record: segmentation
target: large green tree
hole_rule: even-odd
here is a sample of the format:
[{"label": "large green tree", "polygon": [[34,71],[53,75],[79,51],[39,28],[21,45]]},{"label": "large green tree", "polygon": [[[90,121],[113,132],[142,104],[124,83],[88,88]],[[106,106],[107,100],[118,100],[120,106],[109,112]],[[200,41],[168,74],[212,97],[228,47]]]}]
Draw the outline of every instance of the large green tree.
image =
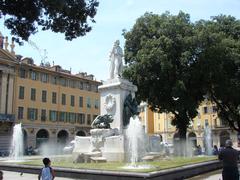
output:
[{"label": "large green tree", "polygon": [[209,99],[216,103],[218,110],[218,114],[220,118],[228,123],[230,127],[240,133],[240,65],[240,21],[235,18],[231,16],[220,15],[215,17],[208,21],[199,21],[196,25],[196,29],[198,32],[198,39],[200,39],[199,48],[201,52],[198,58],[198,63],[199,69],[205,70],[200,72],[204,77],[206,92],[208,95]]},{"label": "large green tree", "polygon": [[67,40],[71,40],[77,37],[84,35],[91,30],[88,20],[94,22],[94,18],[98,4],[97,0],[0,0],[0,18],[4,18],[4,23],[7,28],[11,30],[11,34],[24,40],[28,40],[29,36],[37,32],[40,26],[42,30],[51,30],[57,33],[64,33]]},{"label": "large green tree", "polygon": [[198,73],[198,69],[196,59],[198,57],[199,51],[197,46],[198,42],[194,26],[190,21],[190,16],[182,12],[175,16],[167,12],[159,16],[157,14],[147,13],[138,19],[132,29],[124,35],[126,40],[125,47],[125,62],[127,66],[124,72],[124,76],[131,80],[138,86],[137,99],[140,100],[146,101],[154,111],[171,113],[175,116],[171,123],[176,126],[181,139],[185,140],[187,129],[191,121],[197,114],[197,109],[200,103],[203,99],[204,92],[202,86],[202,74]]}]

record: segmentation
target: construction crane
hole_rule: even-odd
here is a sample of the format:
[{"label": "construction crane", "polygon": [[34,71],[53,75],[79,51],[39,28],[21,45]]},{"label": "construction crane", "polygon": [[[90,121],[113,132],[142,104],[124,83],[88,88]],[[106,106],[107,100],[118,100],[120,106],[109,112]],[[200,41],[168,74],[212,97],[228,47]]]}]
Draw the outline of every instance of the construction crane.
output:
[{"label": "construction crane", "polygon": [[37,50],[40,56],[41,60],[41,65],[42,65],[46,64],[47,54],[47,50],[46,49],[42,49],[37,46],[36,43],[30,40],[28,40],[28,44],[36,50]]}]

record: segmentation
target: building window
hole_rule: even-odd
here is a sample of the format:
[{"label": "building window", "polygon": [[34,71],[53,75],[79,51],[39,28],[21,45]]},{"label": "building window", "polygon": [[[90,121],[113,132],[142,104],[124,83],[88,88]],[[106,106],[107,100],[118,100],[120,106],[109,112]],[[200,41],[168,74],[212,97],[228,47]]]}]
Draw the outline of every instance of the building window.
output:
[{"label": "building window", "polygon": [[217,113],[217,106],[213,106],[212,109],[213,109],[213,113]]},{"label": "building window", "polygon": [[91,115],[89,114],[87,114],[87,124],[90,125],[91,123]]},{"label": "building window", "polygon": [[81,113],[79,113],[78,116],[78,123],[81,124],[85,124],[85,114]]},{"label": "building window", "polygon": [[34,101],[36,100],[36,89],[35,88],[31,88],[31,100]]},{"label": "building window", "polygon": [[83,97],[81,96],[79,96],[79,107],[83,107]]},{"label": "building window", "polygon": [[47,92],[48,91],[44,90],[42,92],[42,102],[47,102]]},{"label": "building window", "polygon": [[89,97],[87,97],[87,108],[91,108],[91,98]]},{"label": "building window", "polygon": [[66,105],[66,94],[62,94],[62,105]]},{"label": "building window", "polygon": [[79,89],[81,89],[82,91],[83,87],[83,82],[79,82]]},{"label": "building window", "polygon": [[19,99],[24,99],[24,88],[25,87],[21,86],[19,88]]},{"label": "building window", "polygon": [[60,83],[62,86],[67,86],[67,80],[63,78],[61,78]]},{"label": "building window", "polygon": [[70,113],[66,112],[66,117],[65,122],[69,122],[69,114]]},{"label": "building window", "polygon": [[42,73],[41,76],[41,81],[45,83],[49,82],[48,81],[48,74],[44,73]]},{"label": "building window", "polygon": [[64,122],[66,118],[66,112],[60,112],[60,115],[59,120],[62,122]]},{"label": "building window", "polygon": [[205,127],[208,127],[209,125],[208,119],[205,119]]},{"label": "building window", "polygon": [[91,84],[87,84],[87,90],[90,91],[91,91]]},{"label": "building window", "polygon": [[69,122],[71,123],[75,123],[76,119],[76,114],[74,113],[69,113]]},{"label": "building window", "polygon": [[41,111],[41,121],[46,121],[46,111],[47,110],[43,109]]},{"label": "building window", "polygon": [[75,103],[75,99],[73,95],[71,95],[71,101],[70,105],[73,106],[74,106]]},{"label": "building window", "polygon": [[22,69],[20,69],[20,77],[22,78],[26,78],[26,70]]},{"label": "building window", "polygon": [[206,114],[208,113],[208,109],[206,105],[204,108],[203,106],[203,113]]},{"label": "building window", "polygon": [[92,85],[92,89],[94,92],[98,92],[98,86],[96,85]]},{"label": "building window", "polygon": [[84,89],[88,91],[90,91],[91,88],[90,87],[89,83],[84,83]]},{"label": "building window", "polygon": [[19,121],[21,119],[23,119],[24,107],[18,107],[18,117]]},{"label": "building window", "polygon": [[99,109],[99,100],[97,99],[95,99],[95,109]]},{"label": "building window", "polygon": [[57,121],[57,111],[54,111],[50,110],[49,113],[49,117],[50,121]]},{"label": "building window", "polygon": [[55,104],[57,103],[57,93],[56,92],[52,92],[52,103]]},{"label": "building window", "polygon": [[38,110],[34,108],[28,108],[27,113],[27,118],[30,120],[37,120],[37,118]]},{"label": "building window", "polygon": [[37,73],[34,71],[30,71],[30,78],[33,80],[37,80]]},{"label": "building window", "polygon": [[75,81],[73,80],[69,80],[69,87],[74,88],[75,88]]},{"label": "building window", "polygon": [[160,130],[160,123],[158,123],[158,130]]},{"label": "building window", "polygon": [[57,77],[55,76],[51,76],[51,83],[53,84],[57,84]]}]

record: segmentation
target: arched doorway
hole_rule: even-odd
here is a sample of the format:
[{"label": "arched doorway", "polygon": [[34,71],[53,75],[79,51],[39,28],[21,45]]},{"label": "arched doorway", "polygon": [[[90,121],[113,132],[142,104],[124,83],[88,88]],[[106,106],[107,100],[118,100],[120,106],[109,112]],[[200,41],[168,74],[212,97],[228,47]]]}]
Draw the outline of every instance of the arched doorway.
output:
[{"label": "arched doorway", "polygon": [[43,129],[42,129],[38,131],[36,135],[36,147],[38,147],[42,144],[47,142],[49,138],[49,134],[47,130]]},{"label": "arched doorway", "polygon": [[78,136],[86,136],[86,133],[85,132],[80,130],[81,131],[79,131],[75,134]]},{"label": "arched doorway", "polygon": [[230,139],[230,134],[226,131],[222,131],[219,136],[220,140],[220,146],[225,146],[225,144],[226,140]]},{"label": "arched doorway", "polygon": [[190,132],[188,136],[188,139],[189,143],[193,146],[191,147],[196,147],[197,145],[197,138],[195,133],[194,132]]},{"label": "arched doorway", "polygon": [[68,138],[69,136],[67,131],[66,130],[62,130],[58,132],[57,137],[57,142],[63,146],[65,146],[68,140]]}]

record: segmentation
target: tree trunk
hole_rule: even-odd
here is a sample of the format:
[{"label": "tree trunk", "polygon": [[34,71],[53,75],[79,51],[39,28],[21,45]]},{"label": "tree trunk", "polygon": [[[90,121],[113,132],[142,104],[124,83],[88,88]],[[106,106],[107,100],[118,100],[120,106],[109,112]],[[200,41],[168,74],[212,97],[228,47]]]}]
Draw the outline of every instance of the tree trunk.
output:
[{"label": "tree trunk", "polygon": [[179,153],[180,156],[185,156],[186,154],[186,149],[187,151],[186,144],[186,136],[187,128],[182,128],[180,129],[179,130],[180,144],[179,143],[180,147],[180,153],[179,151],[180,155]]}]

